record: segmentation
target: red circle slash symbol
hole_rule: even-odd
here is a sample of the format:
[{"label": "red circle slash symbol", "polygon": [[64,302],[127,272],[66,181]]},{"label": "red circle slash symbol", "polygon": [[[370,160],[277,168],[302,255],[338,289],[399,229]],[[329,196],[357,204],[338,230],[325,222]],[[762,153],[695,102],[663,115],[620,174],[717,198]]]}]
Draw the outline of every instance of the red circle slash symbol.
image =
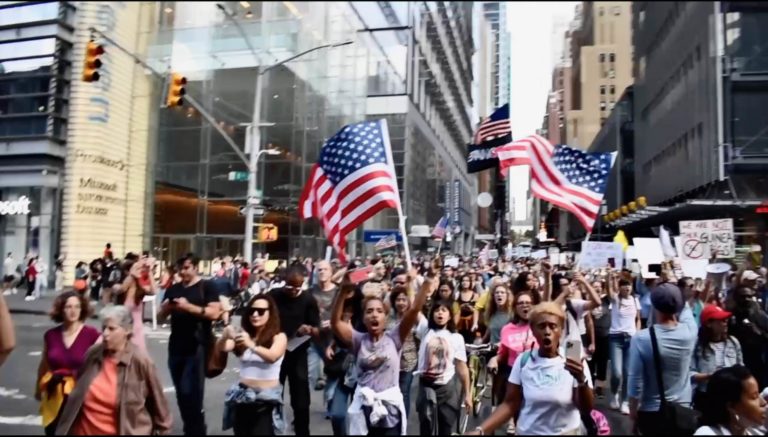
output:
[{"label": "red circle slash symbol", "polygon": [[704,255],[704,247],[703,243],[699,240],[695,239],[690,239],[685,241],[683,248],[684,253],[688,259],[701,259]]}]

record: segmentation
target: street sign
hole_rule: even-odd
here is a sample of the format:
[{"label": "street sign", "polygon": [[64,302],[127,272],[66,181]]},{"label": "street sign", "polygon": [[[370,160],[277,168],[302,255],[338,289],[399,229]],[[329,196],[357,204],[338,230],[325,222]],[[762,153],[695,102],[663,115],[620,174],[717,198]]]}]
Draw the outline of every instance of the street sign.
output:
[{"label": "street sign", "polygon": [[228,173],[228,180],[231,181],[248,181],[248,172],[242,171],[232,171]]},{"label": "street sign", "polygon": [[[263,216],[265,212],[265,208],[263,207],[253,207],[251,208],[253,215],[258,217]],[[239,208],[238,212],[240,216],[245,216],[247,212],[248,207],[244,206]]]},{"label": "street sign", "polygon": [[365,243],[376,243],[381,240],[394,234],[397,242],[402,242],[402,236],[398,230],[393,229],[391,230],[364,230],[364,239],[363,237]]}]

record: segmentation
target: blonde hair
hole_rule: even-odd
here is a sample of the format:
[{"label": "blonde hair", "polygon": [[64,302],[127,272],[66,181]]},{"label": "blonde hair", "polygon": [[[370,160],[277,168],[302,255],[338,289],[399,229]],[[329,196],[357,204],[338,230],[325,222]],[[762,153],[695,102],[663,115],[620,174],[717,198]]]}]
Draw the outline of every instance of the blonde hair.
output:
[{"label": "blonde hair", "polygon": [[531,326],[534,326],[538,319],[546,315],[551,315],[557,317],[559,320],[561,328],[564,327],[566,318],[565,313],[561,307],[561,306],[551,301],[547,301],[536,305],[532,308],[529,315],[529,319]]}]

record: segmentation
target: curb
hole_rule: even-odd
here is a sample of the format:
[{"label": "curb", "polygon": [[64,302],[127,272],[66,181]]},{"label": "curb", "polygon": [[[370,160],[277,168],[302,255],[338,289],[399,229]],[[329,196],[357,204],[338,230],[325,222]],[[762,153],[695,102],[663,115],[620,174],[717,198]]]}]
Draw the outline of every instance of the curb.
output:
[{"label": "curb", "polygon": [[12,314],[21,314],[42,315],[48,315],[48,312],[44,310],[26,309],[22,309],[24,308],[19,309],[9,308],[9,312]]}]

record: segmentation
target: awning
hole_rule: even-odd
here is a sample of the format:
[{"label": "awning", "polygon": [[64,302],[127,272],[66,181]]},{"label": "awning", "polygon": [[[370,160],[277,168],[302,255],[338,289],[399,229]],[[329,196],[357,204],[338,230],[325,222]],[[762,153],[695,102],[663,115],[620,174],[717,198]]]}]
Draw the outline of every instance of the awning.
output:
[{"label": "awning", "polygon": [[759,200],[690,200],[670,207],[650,206],[632,213],[613,222],[606,226],[632,231],[664,225],[671,227],[681,220],[703,220],[729,217],[735,215],[752,214],[763,202]]}]

